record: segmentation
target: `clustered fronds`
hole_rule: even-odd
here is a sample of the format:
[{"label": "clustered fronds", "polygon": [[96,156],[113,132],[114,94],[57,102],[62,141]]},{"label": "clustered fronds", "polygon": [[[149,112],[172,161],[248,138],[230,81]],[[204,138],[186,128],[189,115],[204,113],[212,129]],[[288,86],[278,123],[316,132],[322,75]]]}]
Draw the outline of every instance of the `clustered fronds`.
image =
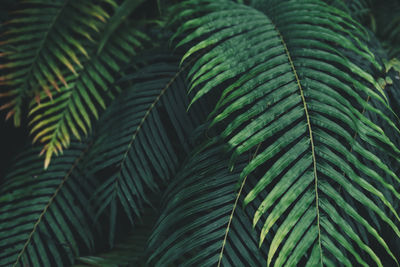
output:
[{"label": "clustered fronds", "polygon": [[[239,1],[221,0],[187,0],[177,3],[165,1],[152,2],[128,0],[79,1],[73,0],[20,0],[1,18],[0,63],[0,107],[6,119],[13,118],[16,126],[28,127],[34,143],[16,158],[0,187],[0,266],[351,266],[397,266],[400,260],[400,120],[398,96],[400,88],[399,28],[398,3],[391,1],[390,12],[376,1],[270,0]],[[150,5],[156,8],[148,13],[144,10]]]}]

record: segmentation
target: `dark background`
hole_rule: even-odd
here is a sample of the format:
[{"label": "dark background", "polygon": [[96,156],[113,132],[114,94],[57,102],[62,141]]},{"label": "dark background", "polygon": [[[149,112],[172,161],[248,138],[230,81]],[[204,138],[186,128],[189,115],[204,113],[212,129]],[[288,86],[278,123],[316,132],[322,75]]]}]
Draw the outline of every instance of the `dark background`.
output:
[{"label": "dark background", "polygon": [[27,131],[23,127],[15,128],[12,120],[5,122],[3,117],[0,120],[0,182],[5,174],[13,159],[19,151],[21,151],[26,144],[26,140],[29,140]]},{"label": "dark background", "polygon": [[[0,182],[2,179],[7,169],[11,163],[16,154],[24,145],[27,139],[25,133],[25,129],[21,128],[15,128],[12,121],[4,121],[5,112],[0,112]],[[7,14],[10,9],[12,9],[16,1],[10,0],[0,0],[0,22],[7,20]],[[0,101],[0,106],[5,103],[2,101]]]}]

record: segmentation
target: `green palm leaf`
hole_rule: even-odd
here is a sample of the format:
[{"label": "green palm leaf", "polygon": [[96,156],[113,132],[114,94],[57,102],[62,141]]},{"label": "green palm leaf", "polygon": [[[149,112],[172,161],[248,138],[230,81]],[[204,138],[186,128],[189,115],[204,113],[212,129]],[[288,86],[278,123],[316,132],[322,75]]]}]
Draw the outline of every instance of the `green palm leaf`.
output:
[{"label": "green palm leaf", "polygon": [[99,115],[99,109],[104,109],[106,106],[106,100],[112,92],[109,90],[110,84],[112,84],[122,65],[128,61],[130,57],[136,53],[137,47],[141,47],[141,42],[146,36],[138,31],[130,25],[127,25],[114,32],[113,38],[106,44],[101,54],[94,56],[82,64],[82,69],[75,75],[70,75],[65,78],[69,86],[60,86],[59,93],[55,94],[54,98],[38,104],[33,101],[31,104],[30,116],[31,134],[34,135],[34,142],[38,141],[44,145],[43,152],[45,155],[45,169],[48,166],[53,153],[62,153],[63,148],[67,148],[72,135],[80,141],[82,133],[86,136],[92,127],[92,117],[98,119]]},{"label": "green palm leaf", "polygon": [[[177,57],[157,53],[157,57],[153,59],[145,57],[148,65],[135,72],[129,69],[125,71],[124,77],[118,85],[124,89],[123,91],[109,108],[99,123],[100,126],[96,134],[98,136],[94,144],[96,156],[91,168],[94,172],[101,173],[103,183],[98,189],[94,198],[97,204],[99,215],[107,208],[110,208],[111,227],[115,227],[115,211],[117,203],[121,204],[126,214],[133,224],[135,217],[141,215],[145,203],[152,205],[149,197],[160,190],[175,172],[183,154],[190,149],[191,145],[189,137],[201,117],[199,112],[192,114],[187,114],[186,109],[189,101],[186,94],[186,84],[182,76],[185,71],[186,67],[178,68]],[[108,174],[105,178],[103,172]]]},{"label": "green palm leaf", "polygon": [[88,173],[84,175],[80,165],[88,145],[80,144],[73,144],[71,149],[66,151],[63,156],[55,160],[53,165],[47,171],[43,170],[41,160],[37,157],[38,149],[29,150],[18,158],[17,162],[1,186],[0,193],[0,266],[62,266],[66,262],[72,263],[81,251],[94,250],[94,234],[98,233],[93,227],[94,217],[88,205],[93,186],[84,179]]},{"label": "green palm leaf", "polygon": [[[362,58],[380,72],[382,68],[367,47],[368,34],[346,14],[319,1],[289,1],[269,3],[264,9],[266,14],[251,8],[226,1],[190,1],[183,3],[179,14],[195,17],[184,24],[178,33],[189,32],[179,45],[203,38],[189,49],[183,60],[205,48],[209,49],[196,62],[190,73],[193,88],[199,88],[194,101],[216,88],[223,87],[220,99],[213,113],[212,125],[227,123],[221,134],[228,142],[233,152],[232,162],[240,155],[258,146],[261,152],[241,171],[240,184],[252,173],[259,173],[259,182],[244,198],[244,205],[249,204],[263,192],[269,192],[254,214],[254,225],[268,213],[260,237],[260,245],[274,225],[279,228],[272,238],[268,255],[268,264],[294,266],[305,256],[309,266],[339,264],[349,265],[352,261],[365,266],[373,262],[381,266],[381,260],[365,241],[360,239],[351,226],[355,224],[367,231],[369,240],[374,240],[396,264],[397,259],[370,218],[361,215],[363,210],[370,210],[379,221],[388,225],[395,236],[400,239],[399,217],[391,202],[374,184],[376,182],[389,189],[393,199],[399,199],[399,193],[392,185],[372,169],[378,168],[399,183],[399,179],[393,171],[375,155],[375,150],[382,150],[398,163],[400,150],[389,140],[382,129],[364,115],[364,111],[370,111],[386,122],[395,132],[400,132],[385,113],[391,112],[382,89],[372,75],[355,64],[346,54],[352,53]],[[378,109],[369,103],[370,98],[381,103],[385,110]],[[358,203],[354,208],[342,196],[347,195]],[[372,149],[354,138],[355,134],[374,148]],[[359,158],[368,160],[370,164],[364,164]],[[360,253],[368,255],[366,260]],[[196,16],[199,9],[201,15]]]},{"label": "green palm leaf", "polygon": [[[221,146],[207,145],[191,157],[166,190],[163,201],[165,206],[152,235],[149,244],[149,251],[152,252],[148,262],[153,266],[212,266],[219,265],[252,266],[265,266],[266,262],[257,246],[257,238],[251,227],[251,222],[246,214],[238,204],[243,188],[236,193],[236,183],[240,172],[229,172],[226,167],[228,161]],[[246,164],[247,156],[241,159],[240,165]]]},{"label": "green palm leaf", "polygon": [[[6,118],[14,117],[15,125],[20,125],[23,105],[26,97],[31,99],[42,90],[51,98],[51,88],[59,90],[59,84],[67,85],[65,78],[65,70],[76,74],[82,66],[81,62],[83,58],[89,56],[87,49],[94,37],[101,28],[109,15],[101,6],[101,2],[108,2],[115,5],[114,1],[87,1],[83,3],[69,0],[60,0],[54,1],[44,0],[38,1],[33,0],[22,2],[12,18],[7,23],[8,27],[5,28],[5,40],[1,42],[1,46],[6,48],[4,54],[9,61],[1,66],[3,72],[0,81],[8,90],[0,95],[11,98],[0,108],[9,110]],[[79,38],[72,37],[77,35]]]},{"label": "green palm leaf", "polygon": [[[400,259],[400,127],[398,95],[400,67],[396,58],[398,36],[397,1],[389,0],[384,6],[374,0],[239,0],[184,0],[165,12],[169,1],[119,0],[21,0],[12,5],[0,11],[0,109],[18,125],[27,117],[32,139],[43,146],[30,148],[18,158],[5,178],[0,177],[0,266],[245,266],[397,266]],[[173,31],[174,52],[164,49]],[[45,171],[38,155],[45,154]]]}]

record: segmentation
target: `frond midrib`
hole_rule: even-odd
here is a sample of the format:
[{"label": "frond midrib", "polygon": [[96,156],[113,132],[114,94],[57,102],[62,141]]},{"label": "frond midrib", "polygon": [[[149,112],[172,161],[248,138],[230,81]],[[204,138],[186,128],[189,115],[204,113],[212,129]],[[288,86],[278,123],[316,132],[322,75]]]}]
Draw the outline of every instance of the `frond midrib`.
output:
[{"label": "frond midrib", "polygon": [[[179,76],[184,71],[191,65],[191,61],[179,69],[160,92],[150,106],[146,111],[140,122],[136,128],[127,147],[127,148],[124,153],[119,164],[119,167],[116,173],[121,174],[124,163],[127,157],[132,146],[135,142],[138,135],[143,127],[144,124],[151,113],[151,111],[155,108],[162,97],[166,92],[172,85],[174,82]],[[118,178],[117,181],[118,183]]]},{"label": "frond midrib", "polygon": [[[55,25],[60,17],[61,13],[64,11],[67,4],[70,0],[66,0],[60,7],[60,8],[57,13],[54,17],[53,20],[49,26],[48,31],[46,31],[45,35],[40,43],[39,47],[36,51],[35,55],[32,60],[32,64],[30,65],[23,83],[26,87],[30,87],[29,86],[28,82],[30,81],[32,76],[32,72],[37,63],[38,57],[40,56],[41,52],[45,47],[46,42],[49,36],[50,32],[52,32]],[[20,87],[18,91],[21,91]]]},{"label": "frond midrib", "polygon": [[304,108],[304,111],[306,119],[310,142],[313,165],[314,185],[315,196],[316,214],[318,234],[318,242],[320,258],[320,265],[323,266],[323,258],[321,238],[320,214],[319,207],[318,181],[317,164],[314,141],[312,128],[306,99],[305,98],[303,89],[295,67],[288,48],[284,39],[282,35],[274,23],[271,21],[274,27],[278,34],[283,46],[294,75],[297,83]]},{"label": "frond midrib", "polygon": [[48,210],[67,180],[71,175],[73,171],[84,157],[86,153],[89,149],[91,146],[91,144],[88,144],[85,150],[82,151],[80,155],[74,162],[68,171],[60,182],[59,186],[56,189],[53,195],[51,196],[46,205],[43,209],[35,223],[34,222],[33,228],[25,242],[24,245],[17,256],[17,258],[12,266],[16,267],[20,261],[23,255],[32,239],[34,234],[35,234],[37,229],[43,218],[46,214],[47,210]]},{"label": "frond midrib", "polygon": [[124,166],[133,145],[137,139],[138,134],[142,131],[143,126],[146,122],[152,111],[157,105],[162,98],[162,97],[175,81],[181,74],[192,63],[187,63],[182,68],[181,66],[177,72],[170,79],[163,89],[159,93],[147,109],[145,113],[136,127],[126,148],[126,149],[121,157],[118,161],[118,166],[117,170],[113,174],[114,177],[113,188],[112,190],[115,195],[119,190],[120,179],[123,179],[122,175]]},{"label": "frond midrib", "polygon": [[[222,242],[221,248],[220,252],[217,266],[220,267],[222,262],[223,255],[227,240],[228,236],[234,216],[237,205],[246,182],[248,176],[245,176],[241,184],[240,188],[236,196],[228,222],[225,233],[224,238]],[[253,160],[256,156],[261,145],[261,142],[257,147],[252,157]]]}]

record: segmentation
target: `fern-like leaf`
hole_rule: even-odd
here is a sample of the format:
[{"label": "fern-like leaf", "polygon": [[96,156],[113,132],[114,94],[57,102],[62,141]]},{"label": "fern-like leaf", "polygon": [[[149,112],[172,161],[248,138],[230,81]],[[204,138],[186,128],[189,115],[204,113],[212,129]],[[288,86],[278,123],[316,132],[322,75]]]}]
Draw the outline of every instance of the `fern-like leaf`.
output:
[{"label": "fern-like leaf", "polygon": [[135,72],[126,70],[119,86],[124,89],[121,94],[108,109],[106,113],[99,123],[100,126],[96,134],[98,137],[94,145],[97,157],[92,168],[95,172],[108,174],[105,178],[102,174],[103,183],[98,189],[95,196],[99,215],[107,208],[111,208],[110,219],[112,220],[111,227],[115,227],[115,209],[117,202],[121,204],[126,214],[133,224],[135,217],[140,215],[143,211],[144,202],[151,205],[149,198],[150,194],[158,193],[161,186],[165,185],[175,171],[183,154],[190,149],[190,135],[201,113],[191,117],[185,112],[189,101],[186,94],[186,84],[182,76],[186,67],[180,69],[175,56],[164,56],[160,54],[159,58],[150,60],[149,65]]},{"label": "fern-like leaf", "polygon": [[[266,262],[257,246],[257,238],[251,226],[251,221],[241,208],[239,200],[244,192],[243,188],[236,192],[236,185],[240,172],[231,172],[226,168],[228,161],[221,146],[207,145],[192,155],[165,192],[163,202],[165,206],[152,235],[149,245],[150,256],[149,261],[152,266],[167,266],[172,265],[195,266],[226,266],[230,265],[237,266],[265,266]],[[243,157],[240,164],[246,163],[248,157]]]},{"label": "fern-like leaf", "polygon": [[[3,73],[0,79],[0,84],[6,88],[6,92],[2,92],[0,96],[9,98],[8,102],[0,107],[9,111],[6,118],[14,117],[15,125],[20,125],[23,107],[25,103],[25,98],[31,99],[40,92],[44,91],[48,97],[52,97],[51,88],[59,90],[59,83],[68,86],[65,77],[65,71],[76,74],[82,66],[81,62],[84,57],[88,57],[87,46],[93,41],[93,37],[100,29],[108,17],[107,13],[100,4],[107,1],[90,1],[80,2],[68,0],[51,1],[47,0],[30,0],[21,2],[17,10],[13,12],[14,16],[6,23],[7,27],[4,27],[3,40],[0,44],[4,49],[3,55],[8,61],[0,67]],[[77,35],[79,38],[72,37]]]},{"label": "fern-like leaf", "polygon": [[44,145],[43,152],[45,155],[45,169],[49,165],[52,155],[62,153],[63,148],[67,148],[69,144],[72,135],[79,140],[91,130],[93,118],[99,119],[99,110],[106,107],[107,100],[112,92],[109,89],[121,67],[125,63],[135,54],[138,47],[141,46],[141,42],[146,36],[134,28],[129,24],[115,31],[113,37],[105,46],[101,54],[92,56],[90,60],[85,61],[82,65],[82,69],[75,75],[66,76],[66,80],[69,86],[60,86],[59,93],[56,93],[53,98],[39,104],[34,101],[31,104],[30,117],[31,133],[34,137],[33,142],[38,141]]},{"label": "fern-like leaf", "polygon": [[30,149],[19,157],[13,169],[6,178],[0,189],[0,266],[64,266],[65,262],[73,263],[76,257],[80,255],[80,251],[91,251],[94,247],[94,235],[98,234],[93,227],[94,217],[88,205],[93,186],[88,184],[85,180],[85,176],[80,166],[88,145],[80,144],[75,144],[62,156],[55,160],[53,165],[46,171],[43,170],[41,160],[37,157],[38,149]]},{"label": "fern-like leaf", "polygon": [[[220,135],[227,140],[233,152],[232,162],[240,155],[258,146],[261,152],[242,170],[240,182],[251,173],[259,174],[259,181],[244,199],[244,205],[251,203],[263,192],[269,192],[254,214],[253,225],[266,215],[260,238],[260,245],[268,234],[272,235],[268,256],[268,264],[276,266],[295,266],[307,254],[305,261],[308,266],[340,264],[350,265],[352,261],[367,267],[372,261],[381,267],[382,261],[351,226],[355,224],[367,232],[370,238],[379,244],[393,262],[399,261],[370,218],[362,215],[366,209],[391,229],[396,238],[400,238],[399,223],[400,219],[391,202],[374,184],[378,183],[389,190],[394,199],[399,199],[399,193],[391,183],[380,176],[373,169],[378,168],[399,183],[399,179],[390,168],[375,155],[375,149],[381,150],[398,162],[400,150],[389,140],[382,129],[364,115],[363,110],[370,111],[386,122],[394,131],[399,132],[395,125],[384,112],[391,112],[382,89],[371,73],[367,72],[350,60],[346,54],[353,53],[369,63],[379,72],[382,68],[366,45],[368,36],[364,30],[346,14],[319,1],[272,1],[260,11],[228,1],[188,1],[181,5],[181,14],[196,17],[182,25],[179,33],[189,32],[179,44],[188,43],[195,39],[200,41],[189,49],[183,60],[205,48],[209,49],[194,65],[191,71],[192,88],[200,88],[194,100],[222,86],[222,95],[213,113],[212,124],[228,123]],[[376,108],[369,103],[369,97],[381,103],[385,111]],[[342,195],[349,195],[358,205],[351,205]],[[367,146],[354,138],[355,134],[374,148]],[[273,226],[279,227],[276,233],[270,233]],[[368,254],[368,259],[361,257],[360,253]],[[360,158],[370,162],[365,164]]]}]

